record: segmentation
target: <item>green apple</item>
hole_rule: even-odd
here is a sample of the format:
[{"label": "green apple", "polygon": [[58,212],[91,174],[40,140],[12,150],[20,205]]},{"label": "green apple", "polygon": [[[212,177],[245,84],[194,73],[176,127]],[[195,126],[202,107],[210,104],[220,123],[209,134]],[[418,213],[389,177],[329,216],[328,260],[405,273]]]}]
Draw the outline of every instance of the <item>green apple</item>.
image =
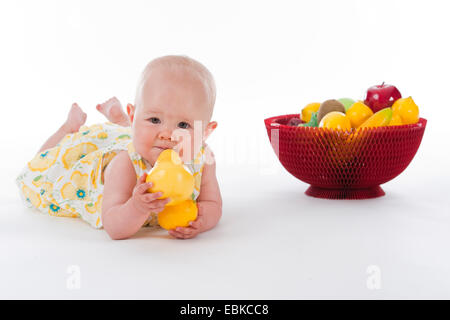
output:
[{"label": "green apple", "polygon": [[349,98],[342,98],[337,100],[342,103],[344,105],[346,113],[347,111],[355,102],[353,99]]}]

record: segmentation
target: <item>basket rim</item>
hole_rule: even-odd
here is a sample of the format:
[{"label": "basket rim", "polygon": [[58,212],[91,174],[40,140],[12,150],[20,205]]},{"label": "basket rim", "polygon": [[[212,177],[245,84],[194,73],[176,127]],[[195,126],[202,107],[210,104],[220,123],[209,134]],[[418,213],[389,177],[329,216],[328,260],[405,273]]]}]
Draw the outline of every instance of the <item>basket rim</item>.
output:
[{"label": "basket rim", "polygon": [[[342,130],[314,127],[305,127],[291,126],[284,124],[277,123],[276,121],[282,119],[296,117],[300,117],[299,113],[294,114],[287,114],[269,117],[264,119],[264,122],[267,129],[272,128],[282,128],[292,130],[311,130],[321,132],[328,132],[333,131],[342,132]],[[418,122],[414,124],[408,124],[393,126],[389,126],[371,127],[359,129],[360,130],[382,131],[386,130],[395,131],[399,129],[403,129],[408,128],[415,129],[419,128],[420,129],[425,128],[427,123],[427,119],[420,117]],[[358,129],[352,128],[351,131],[344,131],[350,133],[358,131]]]}]

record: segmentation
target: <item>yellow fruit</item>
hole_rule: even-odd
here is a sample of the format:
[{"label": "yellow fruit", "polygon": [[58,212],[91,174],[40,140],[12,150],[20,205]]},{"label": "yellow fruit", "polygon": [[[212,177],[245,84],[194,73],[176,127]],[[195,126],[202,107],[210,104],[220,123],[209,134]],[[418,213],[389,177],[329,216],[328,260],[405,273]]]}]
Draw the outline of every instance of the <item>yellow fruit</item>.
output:
[{"label": "yellow fruit", "polygon": [[353,128],[357,128],[369,118],[373,115],[373,111],[361,101],[358,101],[351,105],[351,107],[347,110],[346,115],[347,117],[350,121]]},{"label": "yellow fruit", "polygon": [[310,121],[312,114],[313,113],[318,111],[321,104],[319,103],[310,103],[303,108],[301,112],[301,120],[307,123]]},{"label": "yellow fruit", "polygon": [[392,109],[390,108],[386,108],[379,111],[374,114],[369,118],[361,125],[357,128],[362,128],[377,127],[390,125],[389,124],[392,118]]},{"label": "yellow fruit", "polygon": [[58,157],[61,148],[60,146],[56,146],[52,148],[39,153],[35,155],[35,156],[29,163],[28,161],[28,166],[31,171],[38,171],[42,172],[46,170],[52,166],[54,164]]},{"label": "yellow fruit", "polygon": [[176,205],[166,206],[158,215],[158,222],[161,227],[167,230],[175,229],[177,227],[187,227],[190,221],[195,221],[197,217],[198,209],[195,200],[186,200]]},{"label": "yellow fruit", "polygon": [[414,124],[418,122],[419,120],[419,109],[411,97],[406,97],[408,98],[403,98],[396,100],[392,106],[393,114],[396,115],[400,116],[401,120],[402,120],[402,124]]},{"label": "yellow fruit", "polygon": [[23,184],[22,187],[22,192],[26,200],[30,202],[35,208],[39,208],[42,202],[40,195],[27,186]]},{"label": "yellow fruit", "polygon": [[392,118],[389,124],[389,126],[403,125],[402,121],[401,117],[397,114],[393,114]]},{"label": "yellow fruit", "polygon": [[167,149],[162,151],[151,171],[147,174],[146,182],[153,182],[152,187],[147,191],[152,193],[161,192],[164,194],[158,199],[164,199],[169,197],[171,199],[165,206],[169,206],[177,204],[190,198],[194,189],[195,180],[192,174],[183,164],[177,152],[171,149]]},{"label": "yellow fruit", "polygon": [[327,113],[322,119],[319,125],[319,127],[321,127],[331,129],[335,129],[346,130],[350,131],[351,129],[351,125],[350,121],[346,116],[344,113],[335,111],[334,111]]}]

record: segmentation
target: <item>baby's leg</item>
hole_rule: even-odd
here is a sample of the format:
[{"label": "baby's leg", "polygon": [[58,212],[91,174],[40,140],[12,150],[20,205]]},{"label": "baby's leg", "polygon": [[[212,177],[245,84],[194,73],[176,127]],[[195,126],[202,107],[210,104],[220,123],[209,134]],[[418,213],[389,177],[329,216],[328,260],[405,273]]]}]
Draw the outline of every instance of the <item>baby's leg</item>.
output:
[{"label": "baby's leg", "polygon": [[131,125],[129,121],[128,117],[123,110],[120,101],[116,97],[112,97],[103,103],[96,106],[96,109],[104,115],[110,122],[124,126],[129,126]]},{"label": "baby's leg", "polygon": [[42,151],[53,147],[57,145],[65,135],[73,133],[78,131],[81,126],[85,123],[87,116],[78,105],[77,103],[74,103],[71,108],[68,115],[66,122],[45,142],[39,150],[38,153]]}]

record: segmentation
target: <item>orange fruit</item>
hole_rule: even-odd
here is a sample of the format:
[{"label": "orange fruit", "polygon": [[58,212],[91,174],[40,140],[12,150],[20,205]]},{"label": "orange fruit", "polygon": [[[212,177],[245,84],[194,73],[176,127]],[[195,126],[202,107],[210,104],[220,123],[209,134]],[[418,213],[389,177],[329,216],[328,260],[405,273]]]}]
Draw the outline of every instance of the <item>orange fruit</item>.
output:
[{"label": "orange fruit", "polygon": [[366,105],[361,101],[357,101],[347,110],[346,115],[347,117],[350,121],[353,128],[357,128],[369,118],[373,115],[373,111]]},{"label": "orange fruit", "polygon": [[332,111],[332,112],[327,113],[322,119],[319,125],[319,127],[334,129],[345,130],[350,131],[352,127],[351,128],[351,123],[344,113],[336,111]]},{"label": "orange fruit", "polygon": [[416,124],[419,120],[419,109],[412,98],[411,96],[406,98],[401,98],[395,101],[392,106],[393,114],[400,116],[401,120],[402,120],[402,124]]},{"label": "orange fruit", "polygon": [[313,113],[318,111],[321,104],[319,103],[311,103],[307,105],[301,110],[301,120],[307,123],[310,121],[312,114]]},{"label": "orange fruit", "polygon": [[374,114],[363,123],[357,128],[362,128],[377,127],[390,125],[389,124],[392,118],[392,113],[393,113],[391,108],[386,108],[379,111]]}]

